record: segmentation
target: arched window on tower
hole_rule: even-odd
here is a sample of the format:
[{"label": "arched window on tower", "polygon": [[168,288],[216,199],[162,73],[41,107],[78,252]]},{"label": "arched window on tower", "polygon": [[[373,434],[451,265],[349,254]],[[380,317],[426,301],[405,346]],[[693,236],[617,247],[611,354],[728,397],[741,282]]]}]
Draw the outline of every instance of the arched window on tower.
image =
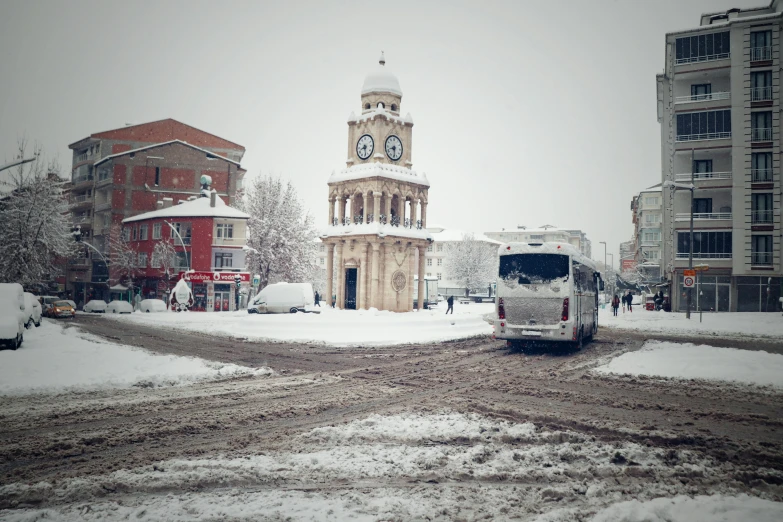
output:
[{"label": "arched window on tower", "polygon": [[377,107],[377,108],[381,109],[385,108],[385,104],[382,102],[378,102]]},{"label": "arched window on tower", "polygon": [[391,106],[391,110],[394,112],[397,112],[398,108],[396,104],[392,104]]},{"label": "arched window on tower", "polygon": [[364,107],[365,110],[369,110],[371,107],[370,103],[366,103]]}]

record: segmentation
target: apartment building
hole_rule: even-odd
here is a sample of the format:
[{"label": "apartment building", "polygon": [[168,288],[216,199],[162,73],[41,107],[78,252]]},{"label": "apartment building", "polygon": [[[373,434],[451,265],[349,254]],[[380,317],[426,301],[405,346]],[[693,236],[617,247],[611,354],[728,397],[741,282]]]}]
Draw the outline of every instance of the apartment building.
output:
[{"label": "apartment building", "polygon": [[589,258],[592,258],[591,246],[591,242],[587,237],[585,233],[579,230],[570,230],[560,229],[551,225],[546,225],[536,228],[519,225],[515,228],[503,229],[497,231],[485,232],[485,236],[491,239],[502,242],[555,242],[568,243],[574,246],[584,255]]},{"label": "apartment building", "polygon": [[[661,281],[662,237],[663,209],[662,190],[660,184],[642,191],[634,197],[632,202],[634,229],[633,247],[628,255],[632,261],[633,266],[639,273],[644,281],[650,283],[656,283]],[[626,259],[621,252],[621,259],[624,264]]]},{"label": "apartment building", "polygon": [[[780,78],[780,37],[783,1],[773,0],[765,7],[738,9],[702,15],[699,27],[667,34],[665,41],[665,72],[656,76],[658,120],[661,124],[663,200],[662,255],[662,275],[669,281],[673,310],[685,310],[686,294],[683,284],[683,270],[688,268],[688,257],[692,247],[694,263],[709,265],[709,271],[702,272],[700,287],[693,299],[700,309],[722,311],[775,311],[780,294],[781,278]],[[693,245],[688,231],[692,212],[694,222]],[[666,186],[668,181],[680,183],[679,187]],[[693,182],[693,205],[689,187]]]},{"label": "apartment building", "polygon": [[202,175],[211,178],[211,185],[228,204],[234,203],[245,173],[239,164],[245,151],[242,146],[172,119],[166,119],[92,134],[70,145],[73,155],[70,196],[73,225],[81,227],[83,240],[95,248],[86,247],[82,257],[72,259],[68,267],[66,287],[76,301],[108,296],[109,264],[109,236],[113,229],[118,229],[123,219],[145,212],[156,210],[164,201],[181,202],[200,194]]},{"label": "apartment building", "polygon": [[634,237],[630,240],[619,244],[619,265],[621,273],[624,272],[635,269],[637,265],[636,258],[636,238]]}]

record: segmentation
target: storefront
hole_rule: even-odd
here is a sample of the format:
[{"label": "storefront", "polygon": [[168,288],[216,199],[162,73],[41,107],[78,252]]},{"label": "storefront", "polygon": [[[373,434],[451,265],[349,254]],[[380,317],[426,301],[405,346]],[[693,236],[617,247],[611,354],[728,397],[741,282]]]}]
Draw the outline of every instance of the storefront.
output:
[{"label": "storefront", "polygon": [[179,278],[184,278],[191,288],[194,300],[193,311],[219,312],[236,310],[237,289],[235,278],[239,275],[241,287],[248,288],[251,280],[249,272],[183,272],[179,274]]}]

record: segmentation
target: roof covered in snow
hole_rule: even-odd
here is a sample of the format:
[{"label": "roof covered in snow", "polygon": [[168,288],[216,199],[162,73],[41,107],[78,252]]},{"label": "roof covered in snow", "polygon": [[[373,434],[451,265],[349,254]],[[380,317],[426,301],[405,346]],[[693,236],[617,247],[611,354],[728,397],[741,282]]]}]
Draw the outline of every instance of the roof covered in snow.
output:
[{"label": "roof covered in snow", "polygon": [[438,226],[431,226],[426,228],[432,235],[434,242],[462,241],[465,234],[473,234],[475,240],[497,245],[503,244],[499,241],[488,238],[485,234],[468,232],[456,229],[448,229]]},{"label": "roof covered in snow", "polygon": [[183,203],[166,208],[160,209],[124,219],[123,223],[133,222],[152,219],[169,218],[198,217],[230,218],[235,219],[249,219],[250,215],[225,204],[220,197],[215,197],[215,207],[210,206],[210,197],[201,197],[194,200]]},{"label": "roof covered in snow", "polygon": [[402,237],[414,239],[419,239],[432,240],[431,234],[425,229],[408,228],[381,224],[377,222],[373,222],[375,223],[329,226],[321,231],[320,237],[348,236],[367,235],[378,235],[379,237],[390,236]]},{"label": "roof covered in snow", "polygon": [[385,163],[361,163],[342,170],[338,173],[333,173],[328,180],[328,184],[377,176],[399,181],[407,182],[429,187],[430,185],[424,173],[419,174],[414,170],[396,165]]},{"label": "roof covered in snow", "polygon": [[111,159],[144,151],[163,146],[174,144],[180,144],[205,153],[212,157],[231,163],[238,167],[241,166],[239,162],[229,159],[224,156],[180,140],[172,140],[167,142],[152,144],[147,146],[129,150],[106,156],[102,158],[94,164],[95,167]]},{"label": "roof covered in snow", "polygon": [[374,92],[389,93],[402,97],[402,93],[398,79],[389,69],[385,67],[385,60],[382,52],[378,66],[366,76],[361,91],[362,95]]}]

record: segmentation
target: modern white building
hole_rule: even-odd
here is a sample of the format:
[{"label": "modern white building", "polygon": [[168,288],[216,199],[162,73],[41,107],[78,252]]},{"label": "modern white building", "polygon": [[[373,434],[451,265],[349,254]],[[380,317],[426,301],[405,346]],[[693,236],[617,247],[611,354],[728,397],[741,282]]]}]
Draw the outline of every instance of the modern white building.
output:
[{"label": "modern white building", "polygon": [[557,242],[568,243],[574,246],[584,255],[589,258],[591,257],[591,242],[587,237],[585,233],[579,230],[570,230],[560,229],[551,225],[544,225],[538,228],[528,227],[520,225],[514,228],[502,229],[498,231],[485,232],[485,236],[491,239],[502,242]]},{"label": "modern white building", "polygon": [[[699,307],[705,310],[730,311],[775,311],[780,293],[781,273],[780,82],[781,73],[780,44],[783,1],[773,0],[764,7],[740,9],[702,15],[699,27],[666,34],[664,47],[665,71],[656,77],[658,116],[661,127],[663,225],[662,230],[662,275],[670,282],[673,310],[685,310],[686,292],[683,286],[683,270],[687,269],[691,244],[689,230],[691,211],[694,219],[693,254],[694,264],[708,264],[710,269],[701,276]],[[665,185],[670,181],[682,183],[681,188],[676,190]],[[692,209],[688,186],[692,179],[694,187]]]},{"label": "modern white building", "polygon": [[[661,282],[662,233],[663,213],[662,190],[659,184],[642,191],[633,200],[634,221],[635,227],[634,247],[632,254],[633,264],[646,282]],[[621,252],[622,263],[626,261]]]}]

